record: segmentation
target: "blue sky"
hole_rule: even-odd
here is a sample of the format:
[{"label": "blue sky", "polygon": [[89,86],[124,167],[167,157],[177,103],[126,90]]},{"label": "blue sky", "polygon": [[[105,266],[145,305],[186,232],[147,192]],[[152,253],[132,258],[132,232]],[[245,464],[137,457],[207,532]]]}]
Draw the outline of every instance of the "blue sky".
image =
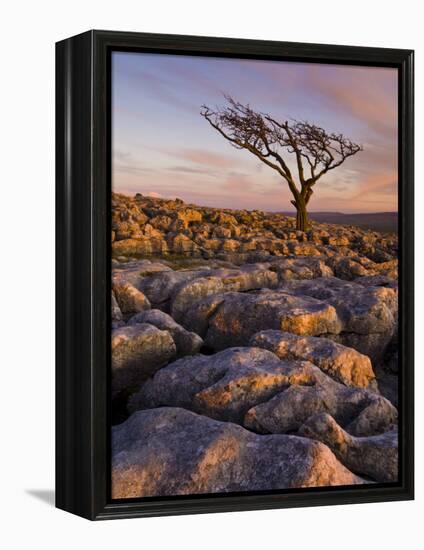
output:
[{"label": "blue sky", "polygon": [[309,206],[311,211],[371,212],[397,210],[397,71],[393,69],[184,56],[115,52],[112,59],[112,185],[114,191],[132,195],[138,192],[155,196],[169,197],[208,206],[270,210],[291,210],[290,193],[280,176],[246,151],[236,150],[198,114],[203,103],[210,106],[225,105],[224,93],[229,94],[242,103],[249,103],[255,110],[267,112],[282,120],[294,118],[315,123],[331,131],[340,132],[364,146],[364,150],[318,183]]}]

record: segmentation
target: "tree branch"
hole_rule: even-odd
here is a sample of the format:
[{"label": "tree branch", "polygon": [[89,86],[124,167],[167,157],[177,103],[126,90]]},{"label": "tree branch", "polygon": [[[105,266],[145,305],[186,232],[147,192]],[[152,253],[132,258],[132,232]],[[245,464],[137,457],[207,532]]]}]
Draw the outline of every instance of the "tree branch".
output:
[{"label": "tree branch", "polygon": [[[331,133],[316,125],[310,123],[293,120],[280,122],[268,114],[256,112],[249,106],[236,101],[230,95],[224,95],[228,106],[213,110],[203,104],[200,113],[209,123],[216,130],[235,148],[247,150],[269,167],[278,172],[287,183],[295,199],[292,203],[304,205],[308,203],[313,193],[312,188],[325,174],[341,165],[350,157],[363,150],[361,146],[353,142],[341,134]],[[284,154],[295,154],[299,187],[296,183]],[[309,165],[310,177],[306,178],[304,160]]]}]

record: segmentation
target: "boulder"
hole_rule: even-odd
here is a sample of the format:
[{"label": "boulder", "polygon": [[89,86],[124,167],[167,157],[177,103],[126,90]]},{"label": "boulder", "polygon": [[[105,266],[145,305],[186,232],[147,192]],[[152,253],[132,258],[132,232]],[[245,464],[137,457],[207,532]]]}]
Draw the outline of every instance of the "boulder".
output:
[{"label": "boulder", "polygon": [[352,332],[342,332],[337,335],[327,335],[327,337],[338,343],[354,349],[370,358],[374,366],[380,363],[384,356],[393,334],[392,330],[380,333],[359,334]]},{"label": "boulder", "polygon": [[374,274],[372,267],[373,262],[366,258],[337,256],[332,257],[327,260],[327,264],[332,268],[336,277],[349,281],[355,279],[355,278]]},{"label": "boulder", "polygon": [[305,360],[311,362],[335,380],[349,386],[377,389],[375,375],[369,358],[353,349],[336,343],[329,339],[322,337],[299,336],[286,332],[274,330],[267,330],[255,334],[250,341],[249,345],[270,350],[281,359],[288,360]]},{"label": "boulder", "polygon": [[286,258],[275,260],[276,259],[270,260],[270,269],[276,272],[280,281],[295,279],[313,279],[319,277],[330,277],[334,275],[332,269],[326,265],[322,259],[311,257],[305,258]]},{"label": "boulder", "polygon": [[202,267],[177,271],[171,271],[154,274],[142,280],[138,287],[148,298],[154,307],[164,310],[170,310],[173,317],[179,322],[185,317],[185,311],[204,297],[230,291],[245,291],[267,287],[272,287],[278,285],[278,277],[276,273],[268,269],[266,264],[252,264],[236,268],[218,268]]},{"label": "boulder", "polygon": [[125,314],[133,314],[151,308],[150,303],[146,296],[139,290],[129,283],[123,283],[115,282],[113,285],[113,290],[121,312]]},{"label": "boulder", "polygon": [[288,384],[290,379],[301,376],[296,366],[279,360],[277,356],[266,350],[255,348],[232,348],[210,356],[200,355],[179,359],[157,373],[155,377],[144,384],[138,393],[134,395],[129,404],[129,410],[134,411],[143,408],[154,408],[160,406],[172,406],[183,407],[224,421],[242,422],[245,412],[255,404],[266,400]]},{"label": "boulder", "polygon": [[195,303],[186,310],[184,316],[181,320],[182,325],[188,330],[196,333],[203,338],[206,336],[209,324],[209,320],[214,313],[225,298],[225,294],[213,294]]},{"label": "boulder", "polygon": [[221,245],[220,249],[224,252],[234,252],[240,249],[241,244],[238,240],[234,239],[223,239],[221,243]]},{"label": "boulder", "polygon": [[349,246],[350,242],[348,237],[346,236],[341,235],[339,236],[331,236],[326,239],[325,243],[329,245],[340,247]]},{"label": "boulder", "polygon": [[112,439],[112,499],[156,496],[167,496],[309,487],[362,484],[366,482],[346,469],[326,446],[319,442],[306,438],[282,435],[259,436],[231,423],[224,423],[178,408],[160,408],[135,413],[123,423],[113,428]]},{"label": "boulder", "polygon": [[117,300],[116,300],[114,292],[112,290],[111,297],[111,315],[112,321],[122,321],[123,319],[122,313],[118,304]]},{"label": "boulder", "polygon": [[204,276],[205,272],[199,272],[199,276],[190,279],[174,288],[171,292],[171,314],[177,321],[181,321],[185,316],[186,311],[194,304],[198,302],[203,298],[210,295],[221,294],[230,291],[239,291],[244,292],[250,290],[276,286],[278,282],[277,274],[267,269],[265,265],[258,264],[258,265],[253,264],[237,269],[219,269],[206,272],[208,276]]},{"label": "boulder", "polygon": [[138,289],[140,284],[144,278],[157,273],[167,271],[173,271],[168,265],[158,261],[156,263],[149,260],[133,260],[123,265],[119,264],[113,268],[112,279],[113,284],[121,284],[130,283]]},{"label": "boulder", "polygon": [[221,247],[222,245],[222,241],[221,239],[213,238],[203,238],[200,243],[204,250],[208,251],[209,253],[218,251]]},{"label": "boulder", "polygon": [[180,325],[174,321],[172,317],[160,310],[152,309],[147,311],[137,314],[130,318],[127,324],[130,326],[142,323],[147,323],[156,327],[162,330],[168,331],[172,337],[175,343],[178,356],[193,355],[199,352],[203,344],[202,338],[193,332],[189,332]]},{"label": "boulder", "polygon": [[311,363],[300,361],[282,361],[272,352],[258,348],[229,348],[211,356],[199,355],[179,359],[156,373],[153,378],[145,382],[138,393],[133,395],[128,406],[129,411],[166,406],[182,407],[219,420],[235,422],[260,433],[283,433],[297,430],[312,415],[318,412],[330,411],[336,419],[354,435],[368,435],[384,431],[396,421],[397,412],[391,403],[380,395],[364,389],[347,387],[334,381]]},{"label": "boulder", "polygon": [[328,413],[321,413],[311,417],[303,424],[298,433],[303,436],[320,441],[329,447],[340,461],[350,470],[358,474],[367,476],[378,482],[396,482],[398,478],[398,430],[392,430],[382,434],[363,437],[355,437],[347,433]]},{"label": "boulder", "polygon": [[[143,231],[142,236],[148,237],[148,238],[153,240],[154,239],[162,240],[164,238],[164,234],[159,230],[153,227],[150,223],[146,223],[143,228]],[[134,235],[133,238],[135,238]]]},{"label": "boulder", "polygon": [[185,227],[190,227],[188,226],[194,223],[201,223],[203,219],[202,214],[199,210],[191,208],[184,208],[177,211],[177,218],[183,222]]},{"label": "boulder", "polygon": [[318,335],[330,333],[337,334],[341,331],[341,324],[335,309],[332,305],[308,296],[295,295],[279,290],[265,290],[249,293],[240,293],[234,292],[225,294],[223,300],[209,320],[206,338],[206,344],[213,349],[218,350],[237,345],[247,345],[252,335],[262,330],[272,329],[290,332],[301,335]]},{"label": "boulder", "polygon": [[396,329],[397,323],[397,290],[393,288],[365,286],[335,278],[319,278],[308,281],[296,280],[286,281],[280,284],[283,290],[297,296],[303,297],[308,296],[334,307],[341,322],[341,328],[333,339],[368,356],[375,362],[381,359]]},{"label": "boulder", "polygon": [[230,228],[222,226],[223,225],[218,225],[214,227],[212,234],[213,238],[230,239],[231,239],[232,235],[232,232]]},{"label": "boulder", "polygon": [[[180,271],[173,271],[158,273],[145,278],[140,284],[140,290],[147,296],[153,307],[162,309],[168,305],[172,293],[175,287],[197,277],[200,277],[203,273],[202,271],[194,270],[186,271],[185,269]],[[204,274],[207,275],[210,271],[205,269]]]},{"label": "boulder", "polygon": [[309,296],[327,302],[335,307],[343,324],[343,330],[360,334],[365,334],[374,332],[380,333],[392,330],[394,326],[394,318],[397,313],[397,292],[393,288],[375,287],[367,287],[335,278],[319,278],[308,281],[293,280],[282,283],[281,288],[288,292],[302,296]]},{"label": "boulder", "polygon": [[115,235],[116,240],[128,239],[140,232],[140,228],[137,223],[133,223],[126,221],[119,221],[121,222],[116,222],[112,224]]},{"label": "boulder", "polygon": [[154,228],[163,231],[167,231],[169,230],[173,220],[170,216],[163,215],[159,215],[150,219],[149,224]]},{"label": "boulder", "polygon": [[160,330],[152,325],[145,323],[131,326],[125,326],[112,330],[112,339],[111,343],[112,353],[112,396],[116,397],[121,391],[129,392],[137,387],[148,377],[176,357],[176,346],[169,332]]},{"label": "boulder", "polygon": [[190,279],[177,286],[171,295],[170,308],[170,312],[174,319],[180,322],[184,322],[185,313],[193,305],[210,295],[221,294],[225,292],[225,286],[221,278],[216,276],[210,275],[211,276],[197,277],[190,277]]},{"label": "boulder", "polygon": [[354,282],[363,286],[376,287],[380,287],[378,286],[384,287],[393,288],[397,289],[398,287],[397,277],[395,278],[384,275],[378,274],[380,275],[371,275],[359,277],[353,280]]},{"label": "boulder", "polygon": [[167,237],[168,248],[175,254],[191,256],[200,256],[200,250],[198,245],[191,239],[186,235],[182,233],[170,233]]},{"label": "boulder", "polygon": [[316,367],[309,363],[303,369],[304,376],[309,375],[309,383],[293,384],[270,399],[253,407],[246,413],[243,424],[248,428],[261,433],[284,433],[296,431],[305,423],[310,416],[320,412],[329,412],[350,434],[360,436],[377,434],[389,430],[397,421],[397,410],[389,401],[380,395],[364,389],[347,387],[333,380]]},{"label": "boulder", "polygon": [[112,242],[112,251],[114,256],[124,255],[127,256],[139,256],[160,255],[168,253],[168,247],[166,241],[162,239],[144,236],[137,239],[131,238]]},{"label": "boulder", "polygon": [[367,254],[370,259],[377,263],[382,263],[387,262],[392,260],[393,258],[392,254],[380,247],[377,246]]},{"label": "boulder", "polygon": [[322,250],[317,246],[313,244],[306,242],[300,242],[296,240],[291,240],[287,242],[290,253],[296,256],[322,256]]},{"label": "boulder", "polygon": [[233,215],[225,212],[221,210],[217,210],[211,215],[210,216],[210,222],[219,225],[227,224],[236,225],[237,221]]}]

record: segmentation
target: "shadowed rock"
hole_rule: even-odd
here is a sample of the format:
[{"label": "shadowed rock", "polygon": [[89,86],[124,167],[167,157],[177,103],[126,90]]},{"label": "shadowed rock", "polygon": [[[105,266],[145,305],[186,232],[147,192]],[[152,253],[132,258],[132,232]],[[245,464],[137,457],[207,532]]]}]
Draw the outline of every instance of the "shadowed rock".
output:
[{"label": "shadowed rock", "polygon": [[373,270],[374,262],[365,257],[355,256],[357,257],[346,257],[337,255],[327,259],[327,263],[333,270],[336,277],[349,281],[359,277],[370,275],[374,275],[375,271]]},{"label": "shadowed rock", "polygon": [[187,355],[193,355],[198,353],[203,344],[203,341],[201,337],[194,333],[186,330],[172,319],[169,315],[159,310],[152,309],[135,315],[128,321],[127,325],[136,325],[142,323],[148,323],[162,330],[168,331],[171,335],[176,345],[178,355],[182,356]]},{"label": "shadowed rock", "polygon": [[355,350],[336,343],[324,337],[302,337],[286,332],[267,330],[255,334],[250,341],[250,345],[270,350],[281,359],[290,360],[307,360],[317,366],[332,378],[346,385],[374,389],[378,389],[370,359]]},{"label": "shadowed rock", "polygon": [[138,385],[150,375],[176,357],[176,347],[174,341],[168,331],[163,331],[149,324],[135,324],[137,325],[121,327],[112,331],[112,396],[114,397],[121,391],[127,391]]},{"label": "shadowed rock", "polygon": [[250,290],[273,287],[277,285],[278,281],[278,277],[276,273],[267,269],[265,265],[257,264],[248,265],[236,270],[223,269],[211,271],[207,277],[201,276],[189,280],[176,288],[172,294],[171,299],[171,314],[178,321],[184,318],[186,311],[193,305],[206,296],[220,294],[231,291],[244,292]]},{"label": "shadowed rock", "polygon": [[112,498],[122,498],[210,493],[358,484],[365,482],[345,468],[324,444],[305,438],[281,435],[259,436],[231,423],[224,423],[177,408],[162,408],[136,412],[126,421],[112,430]]},{"label": "shadowed rock", "polygon": [[122,313],[116,300],[114,292],[112,290],[111,297],[111,315],[112,323],[120,323],[124,320],[123,319]]},{"label": "shadowed rock", "polygon": [[[163,309],[163,305],[165,305],[169,302],[173,289],[179,285],[183,284],[192,279],[200,277],[203,273],[195,270],[191,271],[173,271],[154,274],[146,278],[141,282],[139,287],[148,298],[153,306],[157,308]],[[208,270],[204,270],[204,276],[210,273]]]},{"label": "shadowed rock", "polygon": [[225,294],[214,294],[216,295],[211,295],[193,304],[186,312],[181,321],[185,328],[198,334],[203,338],[205,337],[209,326],[209,320],[216,311],[219,306],[225,299]]},{"label": "shadowed rock", "polygon": [[349,434],[326,412],[310,417],[300,429],[298,433],[303,436],[318,440],[327,445],[348,469],[362,475],[366,475],[379,482],[395,482],[398,478],[398,431],[394,430],[378,435],[363,437],[354,437]]},{"label": "shadowed rock", "polygon": [[397,278],[396,279],[389,277],[386,275],[379,274],[379,275],[366,276],[355,278],[354,282],[363,286],[380,287],[378,286],[392,288],[398,289],[398,285]]},{"label": "shadowed rock", "polygon": [[127,262],[119,264],[113,268],[112,281],[114,283],[122,284],[129,283],[140,290],[139,285],[144,278],[157,273],[168,271],[173,271],[170,267],[159,261],[155,262],[146,259],[142,260],[131,260]]}]

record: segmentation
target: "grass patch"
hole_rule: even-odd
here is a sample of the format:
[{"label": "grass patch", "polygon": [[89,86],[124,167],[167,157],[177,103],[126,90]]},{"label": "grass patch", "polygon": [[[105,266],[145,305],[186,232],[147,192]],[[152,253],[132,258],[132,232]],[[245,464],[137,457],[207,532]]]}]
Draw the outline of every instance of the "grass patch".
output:
[{"label": "grass patch", "polygon": [[[124,257],[129,261],[134,260],[148,260],[152,262],[156,261],[168,266],[175,270],[180,270],[203,266],[208,263],[208,260],[203,258],[195,258],[177,254],[172,254],[160,256],[141,254],[123,255],[125,254],[112,254],[112,258],[116,259]],[[146,272],[141,271],[139,275],[144,276],[152,273],[147,268]]]}]

